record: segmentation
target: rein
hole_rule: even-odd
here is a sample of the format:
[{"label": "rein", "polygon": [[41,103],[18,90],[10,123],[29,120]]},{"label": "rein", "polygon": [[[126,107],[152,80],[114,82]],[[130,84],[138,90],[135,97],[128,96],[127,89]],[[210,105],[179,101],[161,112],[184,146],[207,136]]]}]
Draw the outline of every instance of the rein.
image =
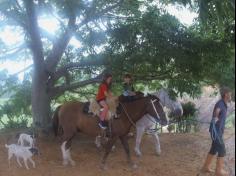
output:
[{"label": "rein", "polygon": [[154,104],[157,100],[158,99],[154,100],[151,100],[151,103],[155,112],[157,116],[158,120],[160,120],[160,117]]},{"label": "rein", "polygon": [[136,130],[136,124],[135,123],[131,118],[125,108],[123,104],[121,102],[120,104],[124,111],[127,117],[130,122],[135,128]]},{"label": "rein", "polygon": [[[136,128],[134,129],[138,128],[136,126],[136,124],[132,119],[128,113],[126,109],[122,103],[120,101],[120,104],[126,115],[131,124]],[[160,117],[154,104],[157,100],[158,101],[156,98],[155,100],[151,100],[151,102],[149,103],[151,103],[154,110],[156,114],[159,121],[160,121]]]}]

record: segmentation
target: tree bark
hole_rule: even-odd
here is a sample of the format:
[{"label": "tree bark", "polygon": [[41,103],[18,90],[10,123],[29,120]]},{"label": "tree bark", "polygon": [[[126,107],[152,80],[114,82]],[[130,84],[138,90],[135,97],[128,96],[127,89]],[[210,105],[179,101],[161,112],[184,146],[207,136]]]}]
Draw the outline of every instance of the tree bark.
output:
[{"label": "tree bark", "polygon": [[32,82],[32,103],[33,121],[34,127],[39,128],[46,128],[50,127],[51,123],[51,112],[50,108],[51,108],[50,104],[51,102],[51,98],[47,90],[47,78],[46,73],[40,72],[35,69]]},{"label": "tree bark", "polygon": [[34,127],[39,128],[45,128],[49,127],[50,123],[50,107],[51,99],[49,95],[48,96],[47,85],[48,75],[46,71],[45,70],[44,58],[43,47],[39,30],[37,15],[35,8],[35,4],[34,4],[33,0],[26,0],[28,1],[24,1],[26,9],[27,17],[27,26],[26,30],[28,33],[30,39],[29,44],[31,51],[32,51],[34,67],[33,71],[32,86],[32,95],[31,97],[32,105],[33,123]]},{"label": "tree bark", "polygon": [[[51,125],[51,108],[50,104],[52,99],[62,94],[66,91],[75,89],[79,87],[85,86],[89,84],[95,83],[100,81],[102,75],[99,75],[95,78],[90,79],[75,83],[68,83],[68,85],[63,85],[55,88],[55,81],[61,77],[67,75],[68,70],[75,67],[78,67],[82,64],[72,65],[67,65],[67,67],[60,69],[57,73],[57,67],[60,60],[71,38],[76,30],[86,24],[90,21],[111,10],[119,6],[124,0],[120,0],[117,4],[106,8],[102,10],[98,13],[93,16],[88,17],[78,25],[76,25],[76,14],[72,14],[68,19],[68,23],[66,28],[64,32],[57,40],[53,40],[53,46],[51,51],[47,57],[45,57],[43,49],[42,37],[40,33],[40,28],[38,24],[38,18],[37,11],[35,7],[36,5],[33,0],[23,0],[26,10],[27,24],[23,26],[25,29],[29,38],[29,45],[32,52],[33,58],[33,62],[34,70],[33,68],[32,89],[32,107],[33,121],[34,127],[42,129],[48,129]],[[53,75],[57,76],[55,80],[50,81],[55,76]],[[52,37],[46,35],[49,39]],[[46,34],[42,32],[41,34],[44,35]]]}]

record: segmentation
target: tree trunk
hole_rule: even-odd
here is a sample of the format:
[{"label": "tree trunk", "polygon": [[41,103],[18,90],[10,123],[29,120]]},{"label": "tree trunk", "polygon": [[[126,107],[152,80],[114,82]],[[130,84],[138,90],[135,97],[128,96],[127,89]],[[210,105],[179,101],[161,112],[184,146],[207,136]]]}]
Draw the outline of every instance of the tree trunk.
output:
[{"label": "tree trunk", "polygon": [[48,129],[51,125],[51,112],[50,108],[51,98],[47,90],[47,74],[41,69],[35,67],[32,82],[32,103],[33,119],[33,123],[34,127],[42,129]]}]

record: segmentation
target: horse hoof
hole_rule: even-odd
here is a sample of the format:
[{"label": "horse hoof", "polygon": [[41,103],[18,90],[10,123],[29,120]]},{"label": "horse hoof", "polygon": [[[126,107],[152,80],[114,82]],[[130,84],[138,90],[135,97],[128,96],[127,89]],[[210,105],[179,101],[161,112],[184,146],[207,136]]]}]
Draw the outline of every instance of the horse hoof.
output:
[{"label": "horse hoof", "polygon": [[161,156],[161,152],[157,152],[156,155],[158,157],[160,157]]},{"label": "horse hoof", "polygon": [[137,157],[142,157],[142,153],[138,151],[135,152]]}]

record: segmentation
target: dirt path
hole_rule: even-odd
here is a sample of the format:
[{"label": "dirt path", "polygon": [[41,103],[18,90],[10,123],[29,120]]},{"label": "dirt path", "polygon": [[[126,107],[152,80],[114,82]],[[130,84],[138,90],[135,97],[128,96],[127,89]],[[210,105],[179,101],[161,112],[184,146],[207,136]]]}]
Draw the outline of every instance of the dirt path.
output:
[{"label": "dirt path", "polygon": [[[38,145],[42,154],[41,156],[36,156],[34,159],[36,163],[36,169],[30,169],[28,172],[26,169],[18,167],[14,159],[12,161],[11,168],[8,167],[7,156],[7,151],[4,147],[4,145],[7,141],[10,143],[14,141],[8,139],[11,138],[9,134],[0,134],[0,176],[96,176],[154,176],[196,176],[199,169],[202,163],[209,146],[210,142],[209,138],[205,135],[200,134],[194,135],[187,134],[189,135],[162,134],[160,137],[162,148],[162,155],[158,158],[154,153],[154,148],[152,144],[152,138],[146,135],[143,141],[142,149],[144,154],[143,158],[136,158],[132,149],[132,157],[139,167],[137,170],[133,171],[129,169],[126,162],[124,152],[119,142],[117,142],[117,149],[108,157],[108,171],[101,171],[99,168],[99,164],[101,157],[101,153],[98,152],[93,143],[93,139],[89,139],[84,136],[79,136],[74,140],[72,152],[73,159],[78,163],[75,167],[63,167],[61,161],[61,155],[58,141],[52,137],[38,140]],[[130,139],[129,143],[133,150],[134,143],[134,139]]]}]

